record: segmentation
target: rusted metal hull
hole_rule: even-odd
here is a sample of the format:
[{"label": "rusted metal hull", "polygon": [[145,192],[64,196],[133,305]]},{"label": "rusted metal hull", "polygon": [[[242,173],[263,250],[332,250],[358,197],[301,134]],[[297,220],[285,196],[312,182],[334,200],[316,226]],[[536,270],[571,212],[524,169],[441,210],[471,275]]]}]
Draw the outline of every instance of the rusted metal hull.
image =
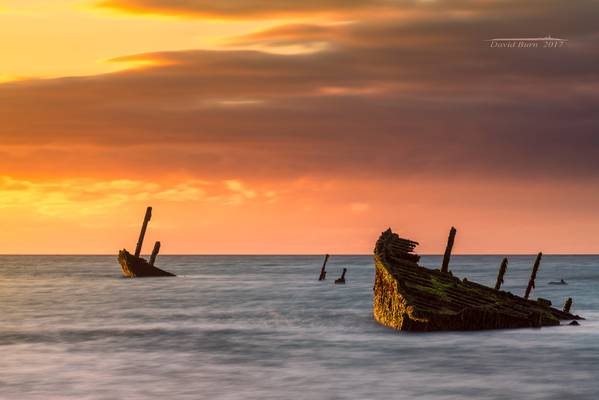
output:
[{"label": "rusted metal hull", "polygon": [[374,302],[374,319],[383,325],[402,331],[428,331],[526,328],[559,325],[561,320],[579,320],[584,318],[547,306],[546,301],[527,300],[507,292],[493,289],[476,283],[458,279],[451,274],[419,266],[416,262],[406,259],[401,249],[401,239],[389,229],[382,234],[377,242],[374,253],[375,267]]},{"label": "rusted metal hull", "polygon": [[139,257],[136,257],[128,252],[125,248],[119,252],[118,260],[122,268],[123,275],[128,278],[143,277],[163,277],[174,276],[176,275],[151,265],[145,260]]}]

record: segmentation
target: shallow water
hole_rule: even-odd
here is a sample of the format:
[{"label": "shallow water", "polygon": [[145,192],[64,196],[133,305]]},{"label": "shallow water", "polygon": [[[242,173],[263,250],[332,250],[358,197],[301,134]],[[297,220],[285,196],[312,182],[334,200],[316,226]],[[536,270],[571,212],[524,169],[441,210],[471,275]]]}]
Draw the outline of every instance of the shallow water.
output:
[{"label": "shallow water", "polygon": [[[561,308],[566,297],[574,297],[573,311],[587,318],[579,327],[564,326],[538,329],[420,334],[399,333],[376,324],[372,316],[373,261],[370,256],[333,256],[329,262],[327,282],[316,282],[323,257],[302,256],[160,256],[157,265],[180,276],[175,278],[121,279],[115,256],[0,256],[0,352],[0,399],[137,399],[160,398],[193,399],[415,399],[597,399],[599,387],[599,256],[544,256],[533,297],[545,297]],[[493,286],[501,256],[453,256],[451,268],[456,275]],[[513,256],[511,260],[503,289],[523,294],[535,256]],[[344,266],[349,269],[345,287],[332,284]],[[439,265],[441,257],[423,257],[423,265]],[[570,283],[565,286],[547,284],[562,277]]]}]

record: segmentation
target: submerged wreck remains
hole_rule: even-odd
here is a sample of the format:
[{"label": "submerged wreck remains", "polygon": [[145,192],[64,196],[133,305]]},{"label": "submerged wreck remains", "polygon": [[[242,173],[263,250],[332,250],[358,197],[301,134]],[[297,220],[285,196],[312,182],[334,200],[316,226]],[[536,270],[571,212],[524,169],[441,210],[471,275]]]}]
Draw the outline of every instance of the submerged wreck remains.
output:
[{"label": "submerged wreck remains", "polygon": [[[498,289],[507,267],[507,259],[502,264],[497,282],[496,289],[455,277],[448,270],[449,258],[456,230],[452,228],[448,242],[448,247],[440,270],[429,269],[418,265],[420,257],[412,251],[419,243],[401,238],[390,230],[383,232],[376,244],[374,252],[375,267],[374,300],[374,319],[383,325],[403,331],[481,330],[486,329],[523,328],[560,325],[560,320],[579,320],[584,318],[569,313],[571,299],[563,311],[551,307],[551,302],[545,299],[531,300]],[[541,254],[539,252],[527,291],[528,296],[540,263]]]},{"label": "submerged wreck remains", "polygon": [[148,207],[145,216],[140,235],[134,256],[124,249],[119,252],[118,259],[122,269],[123,275],[130,278],[139,277],[156,277],[175,276],[175,274],[165,271],[154,266],[155,259],[160,249],[160,241],[156,242],[149,261],[147,261],[139,256],[140,255],[148,223],[151,218],[152,207]]}]

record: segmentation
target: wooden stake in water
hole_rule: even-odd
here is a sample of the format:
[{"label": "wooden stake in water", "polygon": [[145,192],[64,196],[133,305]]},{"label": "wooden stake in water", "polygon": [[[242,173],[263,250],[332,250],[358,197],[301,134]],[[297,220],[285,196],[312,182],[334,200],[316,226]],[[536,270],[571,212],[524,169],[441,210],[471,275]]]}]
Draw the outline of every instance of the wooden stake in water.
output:
[{"label": "wooden stake in water", "polygon": [[452,227],[449,234],[447,245],[443,259],[442,268],[441,266],[441,271],[446,273],[450,270],[448,268],[455,237],[456,233],[457,232],[455,227]]},{"label": "wooden stake in water", "polygon": [[563,310],[564,312],[569,313],[573,302],[572,298],[568,298],[565,303]]},{"label": "wooden stake in water", "polygon": [[152,213],[152,207],[147,207],[146,213],[144,219],[139,238],[136,248],[135,252],[135,256],[138,257],[140,256],[143,243],[148,223],[150,221]]},{"label": "wooden stake in water", "polygon": [[539,252],[535,261],[531,275],[526,291],[524,297],[526,299],[528,299],[530,294],[532,290],[535,286],[535,279],[540,265],[541,257],[542,259],[542,254],[543,253]]},{"label": "wooden stake in water", "polygon": [[508,264],[508,259],[504,258],[501,264],[496,283],[495,288],[495,290],[499,290],[501,286],[504,282],[503,278],[505,273],[506,273]]},{"label": "wooden stake in water", "polygon": [[156,258],[160,249],[161,244],[160,241],[156,241],[150,258],[149,263],[149,264],[153,266]]},{"label": "wooden stake in water", "polygon": [[347,273],[347,268],[343,268],[342,274],[340,278],[334,281],[336,282],[333,283],[338,284],[344,284],[346,283],[345,279],[346,271]]},{"label": "wooden stake in water", "polygon": [[326,272],[325,268],[328,260],[329,258],[329,254],[326,254],[325,257],[318,280],[320,281],[325,280],[326,276]]}]

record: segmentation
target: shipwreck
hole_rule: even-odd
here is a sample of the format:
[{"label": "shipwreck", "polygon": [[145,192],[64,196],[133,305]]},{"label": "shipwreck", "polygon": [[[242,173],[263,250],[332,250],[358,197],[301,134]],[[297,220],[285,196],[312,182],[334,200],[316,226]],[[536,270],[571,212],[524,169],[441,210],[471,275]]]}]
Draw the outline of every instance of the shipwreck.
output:
[{"label": "shipwreck", "polygon": [[374,294],[374,319],[382,325],[402,331],[434,331],[533,328],[560,325],[560,321],[574,321],[584,319],[570,313],[571,297],[566,303],[563,310],[553,308],[550,301],[542,298],[532,300],[528,298],[534,286],[534,280],[539,267],[542,254],[538,254],[524,298],[500,289],[507,266],[507,258],[502,261],[495,289],[453,276],[448,267],[456,230],[452,227],[441,269],[430,269],[419,265],[420,256],[413,252],[418,242],[401,238],[390,229],[382,233],[376,244],[374,251],[375,271]]},{"label": "shipwreck", "polygon": [[122,270],[124,276],[129,278],[142,277],[162,277],[175,276],[175,274],[168,272],[154,266],[155,261],[160,248],[160,241],[156,242],[150,257],[149,262],[140,257],[142,247],[147,227],[152,215],[152,207],[147,207],[145,216],[138,242],[136,247],[135,254],[131,254],[125,249],[119,251],[118,260],[121,266]]}]

